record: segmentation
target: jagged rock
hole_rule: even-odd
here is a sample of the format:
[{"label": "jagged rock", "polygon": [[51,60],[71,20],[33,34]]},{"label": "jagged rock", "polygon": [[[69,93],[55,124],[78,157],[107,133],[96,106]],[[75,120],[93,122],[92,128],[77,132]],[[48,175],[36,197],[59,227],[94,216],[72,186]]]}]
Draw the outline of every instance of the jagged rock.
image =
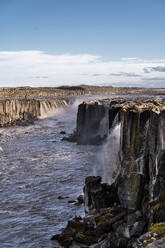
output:
[{"label": "jagged rock", "polygon": [[[126,247],[130,248],[151,247],[161,245],[164,240],[165,232],[165,214],[165,170],[165,100],[157,100],[129,101],[121,99],[108,99],[100,101],[92,101],[81,104],[78,111],[77,130],[77,139],[79,144],[96,144],[98,135],[102,139],[107,136],[114,126],[120,122],[120,147],[117,159],[119,165],[115,167],[118,168],[117,176],[111,185],[101,183],[101,177],[87,177],[85,181],[84,194],[84,200],[85,210],[88,215],[80,220],[77,220],[77,225],[80,221],[82,228],[74,228],[74,233],[70,236],[73,241],[79,242],[94,248],[113,248]],[[65,228],[70,230],[71,226],[69,225]]]},{"label": "jagged rock", "polygon": [[153,221],[154,223],[161,222],[165,222],[165,202],[161,203],[158,203],[152,207],[153,215]]},{"label": "jagged rock", "polygon": [[[156,223],[158,224],[154,224],[149,228],[148,232],[145,233],[139,237],[134,241],[131,243],[130,241],[130,245],[129,247],[137,248],[150,247],[160,247],[154,245],[162,244],[162,240],[164,240],[165,236],[165,223]],[[159,246],[162,247],[164,246]]]},{"label": "jagged rock", "polygon": [[78,203],[80,204],[84,203],[84,196],[83,195],[79,195],[77,198]]},{"label": "jagged rock", "polygon": [[[108,247],[123,247],[127,247],[128,242],[133,238],[140,236],[144,230],[145,221],[144,217],[141,212],[137,211],[135,212],[131,212],[125,209],[121,209],[120,213],[115,211],[111,208],[103,208],[105,209],[100,209],[83,218],[77,217],[72,220],[68,222],[68,224],[64,230],[60,235],[56,235],[52,238],[59,241],[61,245],[69,239],[79,244],[79,247],[81,247],[81,244],[86,245],[93,247]],[[93,246],[93,245],[97,243],[97,245]]]},{"label": "jagged rock", "polygon": [[72,203],[70,204],[75,203],[77,202],[74,200],[69,200],[68,203]]},{"label": "jagged rock", "polygon": [[[77,135],[78,143],[87,144],[96,143],[96,137],[99,136],[103,138],[107,136],[114,123],[114,120],[121,123],[120,149],[118,161],[120,161],[119,166],[117,182],[118,195],[121,205],[130,209],[139,209],[143,208],[145,212],[150,207],[148,202],[164,201],[165,190],[164,169],[164,165],[158,167],[158,171],[156,171],[157,158],[161,156],[159,154],[165,142],[165,129],[163,128],[165,125],[165,101],[157,100],[141,100],[137,101],[127,100],[123,98],[118,99],[110,99],[95,101],[85,102],[79,106],[77,122]],[[164,162],[160,162],[159,164],[164,164]],[[159,171],[161,171],[161,175],[159,175]]]},{"label": "jagged rock", "polygon": [[[95,232],[94,231],[95,229],[94,224],[91,219],[89,222],[89,218],[87,219],[83,219],[80,217],[75,217],[74,219],[69,221],[67,226],[62,232],[60,235],[56,235],[52,237],[52,240],[56,240],[62,245],[65,247],[69,247],[72,243],[74,241],[85,244],[86,245],[90,245],[97,242],[98,238]],[[66,246],[67,245],[69,246]]]},{"label": "jagged rock", "polygon": [[88,212],[93,210],[97,210],[103,208],[107,208],[113,206],[114,204],[119,202],[117,194],[116,186],[113,184],[110,186],[106,184],[101,184],[101,177],[88,176],[85,181],[84,194],[84,199],[85,211]]},{"label": "jagged rock", "polygon": [[65,131],[61,131],[60,134],[66,134],[66,132]]},{"label": "jagged rock", "polygon": [[164,248],[165,246],[165,238],[161,238],[161,239],[154,241],[150,244],[147,245],[146,248]]},{"label": "jagged rock", "polygon": [[111,232],[113,233],[109,233],[106,238],[101,241],[97,244],[90,246],[90,248],[120,248],[118,247],[123,248],[127,248],[127,243],[128,243],[127,239],[122,238],[117,235],[118,234]]},{"label": "jagged rock", "polygon": [[66,137],[64,137],[63,136],[62,141],[74,142],[72,143],[77,142],[77,132],[73,132],[73,133]]},{"label": "jagged rock", "polygon": [[59,201],[60,200],[67,199],[69,197],[65,196],[58,196]]}]

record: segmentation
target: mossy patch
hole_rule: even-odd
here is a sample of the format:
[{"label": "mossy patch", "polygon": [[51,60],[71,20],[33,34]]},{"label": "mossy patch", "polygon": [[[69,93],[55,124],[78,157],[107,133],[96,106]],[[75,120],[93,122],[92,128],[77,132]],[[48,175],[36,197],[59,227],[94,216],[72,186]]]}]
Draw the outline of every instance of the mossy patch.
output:
[{"label": "mossy patch", "polygon": [[160,223],[153,224],[150,228],[148,234],[149,234],[147,238],[143,241],[143,245],[140,247],[145,247],[149,244],[150,244],[156,240],[160,239],[161,238],[165,235],[165,222],[158,222]]},{"label": "mossy patch", "polygon": [[160,236],[165,235],[165,222],[159,222],[161,223],[157,223],[151,226],[151,228],[149,230],[150,232],[155,233]]},{"label": "mossy patch", "polygon": [[152,237],[148,239],[143,242],[143,246],[144,245],[143,247],[146,247],[149,243],[150,244],[156,240],[154,237]]},{"label": "mossy patch", "polygon": [[164,208],[165,210],[165,203],[160,203],[156,204],[156,205],[152,207],[153,212],[155,212],[159,210]]}]

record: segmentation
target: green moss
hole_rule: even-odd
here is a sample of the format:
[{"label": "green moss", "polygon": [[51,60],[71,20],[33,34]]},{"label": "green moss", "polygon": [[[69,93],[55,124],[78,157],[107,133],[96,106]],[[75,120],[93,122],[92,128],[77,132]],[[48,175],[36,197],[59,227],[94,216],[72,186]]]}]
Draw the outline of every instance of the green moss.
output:
[{"label": "green moss", "polygon": [[[165,222],[159,222],[161,223],[154,224],[150,227],[149,232],[151,233],[151,237],[143,241],[143,246],[141,247],[145,247],[149,244],[162,237],[165,233]],[[153,233],[157,234],[157,236],[155,237],[153,237]]]},{"label": "green moss", "polygon": [[88,215],[97,215],[98,211],[97,213],[97,210],[93,210],[89,212]]},{"label": "green moss", "polygon": [[165,209],[165,203],[160,203],[156,204],[156,205],[152,207],[153,212],[157,212],[159,210],[163,208]]},{"label": "green moss", "polygon": [[144,241],[143,245],[145,245],[142,247],[146,247],[146,246],[156,240],[155,239],[155,238],[152,237]]},{"label": "green moss", "polygon": [[113,216],[109,213],[106,214],[101,216],[100,215],[97,219],[96,217],[96,222],[97,226],[105,224],[107,222],[108,223],[112,217]]},{"label": "green moss", "polygon": [[157,223],[151,226],[151,228],[149,230],[150,232],[155,233],[160,236],[165,234],[165,222],[159,222],[161,223]]}]

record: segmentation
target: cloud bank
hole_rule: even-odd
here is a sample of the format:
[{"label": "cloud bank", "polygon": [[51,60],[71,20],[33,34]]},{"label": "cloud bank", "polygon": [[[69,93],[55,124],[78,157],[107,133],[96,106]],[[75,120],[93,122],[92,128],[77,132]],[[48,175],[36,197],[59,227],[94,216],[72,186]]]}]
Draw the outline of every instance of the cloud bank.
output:
[{"label": "cloud bank", "polygon": [[102,57],[89,54],[49,54],[42,51],[0,51],[0,87],[25,86],[48,86],[71,85],[86,84],[103,85],[126,86],[153,87],[165,87],[165,60],[143,60],[136,58],[122,58],[118,61],[104,61]]}]

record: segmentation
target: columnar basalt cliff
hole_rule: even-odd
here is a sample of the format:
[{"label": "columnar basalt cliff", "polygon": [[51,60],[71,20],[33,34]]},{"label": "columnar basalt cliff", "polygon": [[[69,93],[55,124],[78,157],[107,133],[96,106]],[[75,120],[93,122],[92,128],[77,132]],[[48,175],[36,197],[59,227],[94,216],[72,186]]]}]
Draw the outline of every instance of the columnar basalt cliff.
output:
[{"label": "columnar basalt cliff", "polygon": [[[158,191],[158,185],[159,169],[163,171],[163,165],[165,149],[165,101],[154,100],[128,101],[124,99],[120,98],[116,99],[89,102],[81,104],[79,107],[77,123],[77,138],[79,144],[96,144],[98,140],[103,141],[112,131],[115,124],[121,123],[120,138],[120,150],[119,154],[120,168],[120,176],[118,176],[118,195],[123,206],[133,210],[142,207],[142,201],[144,190],[141,189],[142,186],[149,191],[149,199],[155,202],[162,198],[161,193],[155,196],[154,192]],[[162,181],[159,177],[159,185],[161,180]]]},{"label": "columnar basalt cliff", "polygon": [[111,186],[101,182],[101,177],[88,177],[85,182],[84,193],[84,200],[85,210],[88,214],[84,219],[80,218],[76,218],[69,222],[66,228],[61,234],[54,237],[65,247],[70,247],[73,242],[81,243],[91,247],[99,248],[100,247],[159,247],[164,247],[165,235],[165,135],[165,100],[127,100],[123,98],[107,99],[105,100],[85,102],[79,106],[77,121],[77,140],[78,144],[94,144],[107,142],[116,125],[120,126],[120,145],[117,159],[116,160],[116,169]]},{"label": "columnar basalt cliff", "polygon": [[[53,109],[56,105],[60,106],[59,101],[63,104],[63,100],[60,99],[65,97],[66,101],[70,98],[85,95],[85,96],[98,95],[126,94],[158,94],[162,95],[165,94],[164,89],[150,89],[131,87],[127,87],[123,88],[110,86],[104,87],[95,86],[81,85],[82,86],[77,86],[45,87],[36,88],[30,87],[3,88],[0,88],[0,102],[1,106],[0,119],[0,126],[5,126],[10,125],[16,123],[21,120],[22,121],[30,121],[40,116],[40,112],[44,111],[44,106],[47,105],[47,106],[52,105],[52,100],[54,103]],[[104,122],[102,127],[99,128],[103,130],[103,133],[100,135],[104,137],[105,129]],[[101,108],[104,110],[106,108],[100,106],[100,114],[98,114],[98,118],[102,119],[101,112]],[[98,143],[99,141],[99,135],[98,137]],[[45,100],[45,104],[43,103]],[[42,104],[39,103],[42,102]]]},{"label": "columnar basalt cliff", "polygon": [[68,100],[61,98],[57,98],[59,99],[6,99],[0,100],[0,127],[8,126],[20,123],[28,124],[26,123],[30,122],[30,123],[34,120],[45,115],[45,113],[46,113],[52,110],[55,110],[56,108],[65,106],[68,104]]}]

